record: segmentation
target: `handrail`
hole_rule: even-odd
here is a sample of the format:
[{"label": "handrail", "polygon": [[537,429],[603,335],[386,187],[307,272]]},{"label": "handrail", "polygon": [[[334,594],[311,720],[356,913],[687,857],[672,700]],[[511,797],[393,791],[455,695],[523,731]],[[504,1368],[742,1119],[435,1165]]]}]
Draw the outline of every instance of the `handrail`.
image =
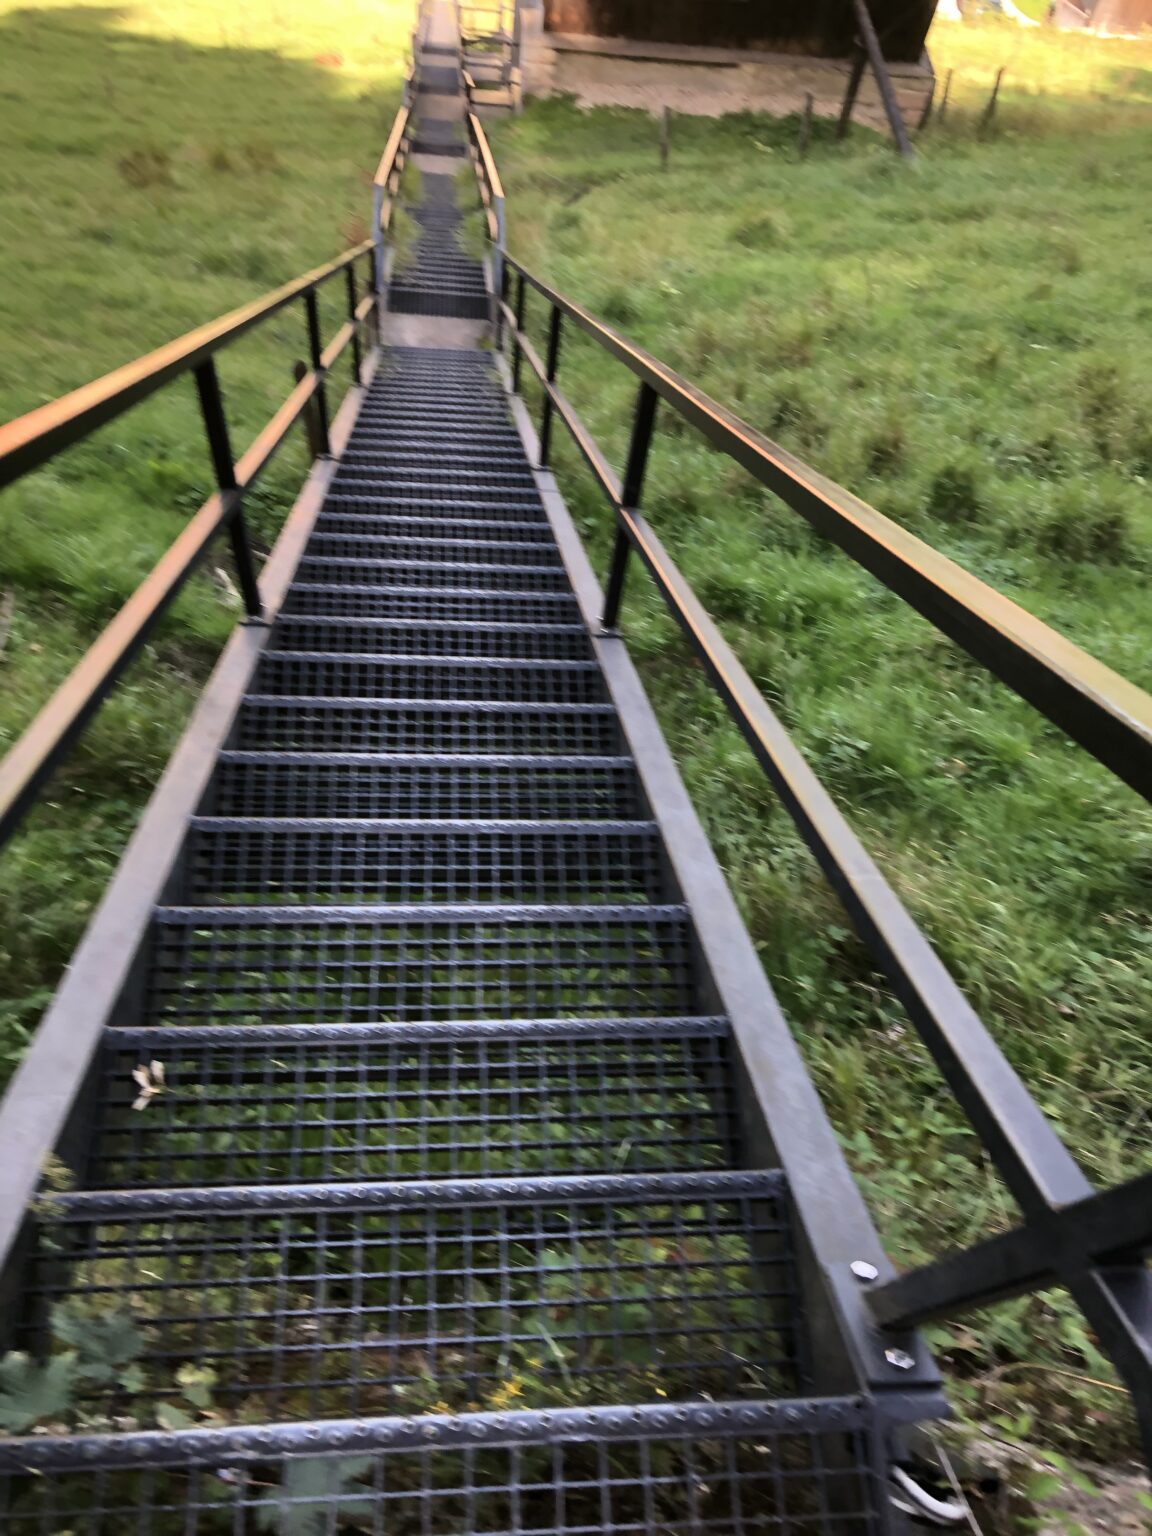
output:
[{"label": "handrail", "polygon": [[[639,510],[658,403],[664,402],[863,566],[1146,798],[1152,798],[1152,698],[938,552],[784,450],[505,253],[497,335],[511,348],[510,376],[517,394],[525,361],[542,391],[538,463],[549,466],[552,424],[559,417],[613,510],[616,540],[605,590],[602,633],[615,636],[629,556],[635,550],[668,609],[896,993],[1018,1204],[1025,1220],[1011,1231],[874,1286],[869,1295],[874,1318],[883,1329],[907,1328],[1057,1282],[1069,1289],[1132,1393],[1152,1466],[1152,1276],[1141,1260],[1152,1248],[1152,1175],[1096,1192],[753,682]],[[588,335],[637,377],[639,386],[624,474],[617,475],[557,382],[562,326],[566,320]],[[549,312],[547,355],[543,360],[524,329],[527,293],[545,298]]]},{"label": "handrail", "polygon": [[[261,593],[243,514],[243,498],[306,409],[312,416],[310,435],[318,454],[328,453],[326,381],[337,360],[351,347],[353,380],[359,383],[363,361],[361,333],[377,314],[378,292],[373,261],[375,242],[370,238],[344,252],[339,258],[0,428],[0,488],[32,471],[186,372],[194,375],[218,488],[205,502],[0,762],[0,846],[12,836],[56,767],[106,698],[221,531],[229,533],[248,619],[262,619]],[[237,461],[233,457],[214,354],[299,298],[304,301],[310,363],[289,396]],[[321,348],[317,290],[342,272],[345,277],[347,318],[327,346]],[[356,263],[368,256],[364,295],[357,292]]]},{"label": "handrail", "polygon": [[65,395],[0,426],[0,489],[47,461],[65,447],[96,430],[148,396],[173,377],[196,366],[270,316],[356,262],[372,248],[369,240],[345,251],[340,257],[221,317]]},{"label": "handrail", "polygon": [[1147,799],[1152,800],[1152,697],[916,536],[778,446],[639,347],[633,344],[507,257],[507,267],[626,366],[713,442],[836,544]]},{"label": "handrail", "polygon": [[493,157],[487,136],[479,119],[474,112],[469,112],[469,127],[477,150],[490,197],[503,199],[504,193],[502,182]]},{"label": "handrail", "polygon": [[373,178],[373,186],[387,188],[394,172],[401,145],[405,137],[411,110],[406,106],[401,106],[397,113],[390,133]]},{"label": "handrail", "polygon": [[503,186],[486,133],[472,103],[475,81],[462,64],[460,72],[467,105],[466,123],[480,200],[484,210],[487,236],[492,248],[491,285],[496,311],[496,329],[499,334],[499,298],[504,288],[505,228],[505,199]]}]

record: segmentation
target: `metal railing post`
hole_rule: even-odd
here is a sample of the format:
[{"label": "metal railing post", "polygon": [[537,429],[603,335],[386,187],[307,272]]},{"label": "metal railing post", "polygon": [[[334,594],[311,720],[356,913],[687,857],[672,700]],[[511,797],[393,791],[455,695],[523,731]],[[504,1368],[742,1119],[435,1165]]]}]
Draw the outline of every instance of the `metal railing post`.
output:
[{"label": "metal railing post", "polygon": [[514,313],[515,319],[513,342],[513,353],[512,374],[513,392],[519,394],[520,390],[522,355],[520,340],[523,329],[526,285],[523,272],[518,272]]},{"label": "metal railing post", "polygon": [[358,301],[354,266],[350,264],[345,270],[349,320],[352,326],[351,347],[351,372],[354,383],[358,385],[362,382],[362,353],[359,324],[356,313]]},{"label": "metal railing post", "polygon": [[318,304],[315,287],[305,292],[305,300],[311,364],[319,379],[315,397],[317,412],[317,434],[321,457],[330,454],[329,425],[319,322]]},{"label": "metal railing post", "polygon": [[[562,313],[558,306],[553,304],[550,315],[546,365],[546,375],[549,385],[555,382],[558,367],[561,337]],[[545,390],[539,437],[539,466],[543,468],[549,464],[551,435],[554,407],[551,395]]]},{"label": "metal railing post", "polygon": [[[497,307],[497,328],[499,329],[500,318],[499,299],[503,292],[506,237],[505,202],[503,195],[496,195],[491,197],[491,205],[496,224],[496,237],[493,255],[493,289],[498,298]],[[499,345],[499,334],[496,343]]]},{"label": "metal railing post", "polygon": [[[639,507],[658,400],[656,392],[648,382],[642,382],[638,391],[628,456],[621,491],[620,509],[635,510]],[[630,549],[630,543],[623,527],[618,522],[615,542],[608,580],[601,626],[602,632],[613,633],[617,629]]]},{"label": "metal railing post", "polygon": [[372,238],[374,243],[373,260],[374,290],[377,294],[378,302],[384,288],[385,242],[382,226],[384,195],[384,187],[378,184],[373,187]]},{"label": "metal railing post", "polygon": [[239,500],[235,466],[215,361],[210,358],[193,370],[218,487],[222,493],[237,492],[237,504],[228,524],[229,536],[240,587],[246,611],[249,617],[259,619],[264,615],[252,551],[242,505]]},{"label": "metal railing post", "polygon": [[380,293],[376,275],[375,251],[371,251],[368,256],[366,280],[366,292],[372,296],[373,304],[370,314],[370,335],[374,345],[379,345],[381,338]]}]

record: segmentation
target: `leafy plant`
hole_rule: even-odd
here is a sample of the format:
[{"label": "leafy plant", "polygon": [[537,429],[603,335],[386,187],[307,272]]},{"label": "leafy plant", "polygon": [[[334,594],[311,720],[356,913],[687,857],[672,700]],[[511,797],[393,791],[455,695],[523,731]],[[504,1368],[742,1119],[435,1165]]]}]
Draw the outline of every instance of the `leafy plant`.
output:
[{"label": "leafy plant", "polygon": [[256,1508],[257,1527],[276,1536],[321,1536],[332,1531],[335,1516],[344,1521],[371,1522],[370,1491],[353,1492],[354,1486],[373,1466],[371,1457],[300,1457],[287,1463],[280,1489],[260,1500]]},{"label": "leafy plant", "polygon": [[37,1424],[64,1414],[70,1409],[79,1375],[76,1355],[70,1352],[55,1356],[41,1363],[33,1361],[26,1353],[14,1351],[0,1359],[0,1427],[11,1434],[21,1434]]},{"label": "leafy plant", "polygon": [[119,1384],[129,1390],[138,1390],[143,1383],[142,1373],[136,1363],[144,1349],[144,1338],[136,1321],[128,1311],[120,1309],[101,1314],[89,1313],[74,1305],[65,1304],[54,1308],[51,1317],[51,1328],[54,1339],[70,1349],[76,1361],[76,1380],[97,1385]]}]

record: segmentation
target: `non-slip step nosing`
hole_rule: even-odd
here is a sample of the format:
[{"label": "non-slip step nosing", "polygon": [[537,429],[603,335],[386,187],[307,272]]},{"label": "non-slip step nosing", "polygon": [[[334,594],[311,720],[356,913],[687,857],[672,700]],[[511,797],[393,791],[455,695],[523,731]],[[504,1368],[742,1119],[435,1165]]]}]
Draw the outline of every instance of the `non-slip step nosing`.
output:
[{"label": "non-slip step nosing", "polygon": [[595,661],[578,659],[530,658],[498,658],[462,656],[414,656],[408,653],[386,654],[375,652],[303,651],[293,649],[265,650],[259,665],[301,663],[313,665],[327,663],[345,664],[367,669],[399,668],[411,671],[427,668],[448,671],[452,669],[473,669],[483,674],[518,673],[540,670],[562,674],[600,675],[600,667]]},{"label": "non-slip step nosing", "polygon": [[240,1211],[277,1212],[306,1209],[353,1210],[436,1209],[504,1204],[660,1203],[747,1197],[780,1197],[786,1190],[784,1175],[779,1169],[654,1173],[575,1174],[342,1182],[319,1182],[241,1186],[200,1186],[82,1191],[43,1196],[53,1219],[67,1222],[154,1216],[209,1216]]},{"label": "non-slip step nosing", "polygon": [[775,1435],[846,1434],[871,1431],[875,1418],[868,1398],[843,1396],[822,1398],[671,1402],[666,1398],[639,1404],[401,1417],[363,1417],[222,1427],[0,1438],[0,1470],[38,1474],[73,1471],[96,1473],[124,1468],[187,1467],[223,1468],[285,1457],[433,1451],[540,1444],[619,1443],[648,1439],[676,1441],[768,1440]]},{"label": "non-slip step nosing", "polygon": [[508,1041],[539,1043],[580,1040],[727,1038],[732,1028],[725,1016],[652,1016],[570,1019],[419,1020],[399,1022],[342,1022],[323,1024],[291,1024],[111,1026],[102,1031],[102,1045],[113,1050],[189,1045],[206,1046],[320,1044],[332,1047],[357,1047],[364,1044],[396,1044],[414,1047]]},{"label": "non-slip step nosing", "polygon": [[658,824],[649,820],[625,819],[574,820],[442,818],[269,817],[204,815],[190,818],[190,831],[205,833],[261,832],[279,836],[297,832],[338,835],[349,832],[408,833],[434,836],[457,834],[498,837],[502,836],[573,837],[592,839],[609,833],[655,841],[658,834]]},{"label": "non-slip step nosing", "polygon": [[617,923],[628,928],[657,922],[680,928],[688,921],[688,908],[681,904],[629,904],[566,903],[522,905],[505,902],[482,905],[459,903],[312,904],[229,907],[173,905],[154,908],[153,923],[165,928],[224,929],[301,924],[346,923],[366,924],[457,923],[488,926],[494,923],[541,924]]},{"label": "non-slip step nosing", "polygon": [[220,753],[217,761],[224,765],[282,766],[354,766],[359,768],[426,767],[448,772],[463,767],[488,769],[545,770],[614,770],[634,767],[632,759],[626,752],[615,754],[478,753],[474,752],[437,753],[412,751],[361,753],[312,749],[251,749],[229,748]]}]

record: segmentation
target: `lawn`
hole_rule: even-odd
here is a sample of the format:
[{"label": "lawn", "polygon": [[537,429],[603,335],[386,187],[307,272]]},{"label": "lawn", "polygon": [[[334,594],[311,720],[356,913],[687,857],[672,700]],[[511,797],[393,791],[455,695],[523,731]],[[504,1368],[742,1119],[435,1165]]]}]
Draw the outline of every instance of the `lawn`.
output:
[{"label": "lawn", "polygon": [[[0,420],[17,415],[277,286],[365,237],[370,206],[369,182],[397,105],[412,8],[408,0],[346,0],[331,8],[295,0],[256,0],[241,7],[214,0],[148,0],[139,4],[18,5],[0,2],[0,335]],[[0,498],[0,747],[9,745],[212,488],[191,381],[184,380]],[[216,566],[193,585],[54,784],[53,793],[0,864],[0,1078],[18,1057],[239,608],[223,545]],[[236,450],[262,426],[290,387],[292,362],[306,352],[303,312],[295,307],[220,358]],[[265,546],[299,482],[305,455],[299,445],[276,463],[250,507]]]},{"label": "lawn", "polygon": [[[673,122],[670,170],[659,171],[656,124],[644,114],[541,101],[495,131],[515,252],[539,272],[781,442],[1145,687],[1152,687],[1152,492],[1152,293],[1145,225],[1152,188],[1152,43],[1104,42],[991,22],[937,25],[929,43],[938,71],[954,70],[948,117],[922,137],[916,166],[904,168],[887,143],[862,130],[839,146],[825,127],[804,163],[795,154],[796,124],[746,116]],[[684,427],[665,419],[645,496],[652,520],[734,646],[1091,1176],[1113,1181],[1149,1166],[1152,818],[1143,804]],[[637,574],[625,618],[683,768],[895,1260],[908,1264],[1011,1223],[1015,1209],[782,811]],[[934,1336],[970,1412],[1004,1431],[1109,1458],[1132,1447],[1131,1428],[1103,1361],[1070,1305],[1054,1294],[1018,1302]],[[586,341],[567,342],[561,379],[599,439],[620,463],[633,388],[627,375]],[[570,451],[563,460],[569,497],[604,566],[610,529],[595,492]],[[998,67],[1006,67],[998,117],[985,132],[978,119]]]}]

